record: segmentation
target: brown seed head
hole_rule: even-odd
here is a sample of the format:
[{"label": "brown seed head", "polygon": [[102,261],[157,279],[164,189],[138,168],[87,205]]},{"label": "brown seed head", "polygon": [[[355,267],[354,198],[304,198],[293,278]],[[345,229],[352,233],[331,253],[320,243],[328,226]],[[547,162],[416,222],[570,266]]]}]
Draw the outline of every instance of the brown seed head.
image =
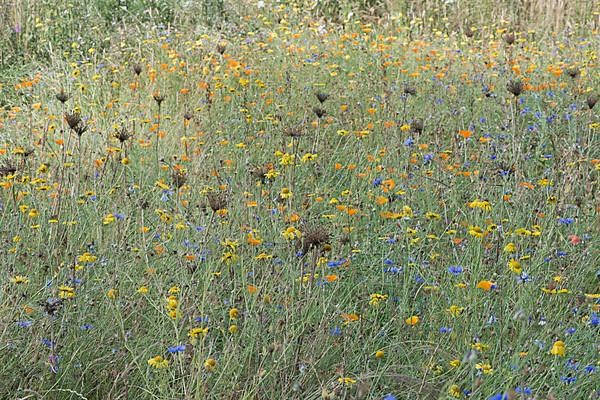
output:
[{"label": "brown seed head", "polygon": [[122,143],[126,141],[133,136],[129,133],[126,127],[123,127],[119,130],[115,131],[114,137],[116,138]]},{"label": "brown seed head", "polygon": [[215,212],[219,210],[224,209],[227,207],[227,198],[226,193],[222,192],[209,192],[207,195],[208,202],[211,209]]},{"label": "brown seed head", "polygon": [[159,107],[160,107],[165,98],[163,95],[158,92],[154,92],[156,93],[153,93],[153,97]]},{"label": "brown seed head", "polygon": [[70,128],[74,130],[78,125],[82,122],[80,114],[76,112],[71,112],[73,113],[65,113],[65,119]]},{"label": "brown seed head", "polygon": [[587,98],[586,103],[588,107],[590,110],[594,108],[594,107],[598,101],[598,94],[592,94]]},{"label": "brown seed head", "polygon": [[318,107],[315,107],[314,106],[313,111],[317,116],[319,119],[323,117],[326,113],[326,110],[323,109]]},{"label": "brown seed head", "polygon": [[227,44],[224,42],[219,42],[216,48],[218,53],[222,55],[223,55],[226,49]]},{"label": "brown seed head", "polygon": [[133,65],[133,70],[135,74],[135,75],[139,76],[143,70],[142,66],[139,64],[137,63]]},{"label": "brown seed head", "polygon": [[581,71],[576,67],[571,67],[573,68],[568,68],[567,71],[566,71],[569,76],[574,79],[580,76]]},{"label": "brown seed head", "polygon": [[507,84],[507,90],[511,93],[516,97],[517,97],[522,93],[524,89],[524,85],[522,81],[518,79],[514,80],[510,80]]},{"label": "brown seed head", "polygon": [[323,93],[319,92],[320,93],[316,93],[316,96],[319,101],[321,104],[325,102],[329,97],[331,95]]},{"label": "brown seed head", "polygon": [[60,101],[63,104],[67,101],[69,100],[70,96],[61,88],[60,92],[56,94],[56,99]]},{"label": "brown seed head", "polygon": [[172,180],[174,184],[177,188],[181,188],[187,181],[187,176],[184,171],[180,170],[174,170],[171,176]]},{"label": "brown seed head", "polygon": [[514,44],[516,38],[514,33],[505,33],[503,36],[503,38],[506,44],[510,45]]},{"label": "brown seed head", "polygon": [[302,252],[305,253],[312,249],[318,249],[325,245],[329,241],[330,237],[329,233],[325,229],[324,227],[316,225],[307,227],[304,232],[302,239]]}]

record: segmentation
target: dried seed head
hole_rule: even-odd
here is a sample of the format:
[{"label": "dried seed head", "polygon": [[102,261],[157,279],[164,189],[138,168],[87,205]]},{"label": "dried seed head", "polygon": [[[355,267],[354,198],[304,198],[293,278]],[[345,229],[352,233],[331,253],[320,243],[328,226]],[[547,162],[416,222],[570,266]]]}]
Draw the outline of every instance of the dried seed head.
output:
[{"label": "dried seed head", "polygon": [[577,67],[574,67],[567,69],[567,71],[566,71],[569,76],[574,79],[580,76],[581,71]]},{"label": "dried seed head", "polygon": [[82,122],[80,114],[76,112],[72,112],[74,113],[65,113],[65,119],[70,128],[74,130],[78,125]]},{"label": "dried seed head", "polygon": [[316,225],[307,227],[304,232],[301,243],[302,247],[302,252],[305,253],[312,249],[319,249],[323,246],[329,241],[330,237],[329,233],[326,231],[324,227]]},{"label": "dried seed head", "polygon": [[517,97],[522,93],[524,89],[524,85],[522,81],[518,79],[514,80],[510,80],[507,84],[507,90],[511,93],[516,97]]},{"label": "dried seed head", "polygon": [[73,129],[77,135],[81,137],[88,129],[88,126],[82,122]]},{"label": "dried seed head", "polygon": [[172,180],[174,184],[177,188],[181,188],[187,181],[187,176],[184,171],[180,170],[174,170],[171,176]]},{"label": "dried seed head", "polygon": [[467,38],[472,38],[474,35],[475,31],[473,29],[469,28],[468,28],[466,29],[465,29],[464,33]]},{"label": "dried seed head", "polygon": [[226,49],[227,44],[224,42],[219,42],[216,48],[218,53],[222,55],[223,55]]},{"label": "dried seed head", "polygon": [[329,97],[329,94],[327,94],[319,92],[320,93],[316,93],[316,96],[319,101],[321,104],[325,102]]},{"label": "dried seed head", "polygon": [[183,118],[187,121],[191,120],[193,118],[193,114],[189,111],[184,113]]},{"label": "dried seed head", "polygon": [[123,127],[119,130],[115,131],[114,137],[116,138],[122,143],[126,141],[133,136],[130,134],[126,128],[127,127]]},{"label": "dried seed head", "polygon": [[411,95],[415,96],[417,92],[416,88],[415,88],[411,86],[405,86],[404,89],[404,94]]},{"label": "dried seed head", "polygon": [[594,107],[598,101],[598,94],[592,94],[587,98],[586,102],[590,110],[594,108]]},{"label": "dried seed head", "polygon": [[134,73],[138,76],[140,75],[143,69],[141,65],[137,63],[133,65],[133,69]]},{"label": "dried seed head", "polygon": [[256,179],[259,179],[262,183],[266,183],[268,179],[267,175],[271,168],[270,169],[268,165],[264,165],[260,166],[257,166],[250,169],[250,175]]},{"label": "dried seed head", "polygon": [[163,95],[158,92],[154,92],[156,93],[153,93],[153,98],[156,102],[159,107],[160,107],[165,98]]},{"label": "dried seed head", "polygon": [[16,166],[14,165],[9,161],[0,166],[0,176],[4,176],[13,175],[17,170]]},{"label": "dried seed head", "polygon": [[220,192],[209,192],[207,195],[208,202],[211,209],[215,212],[219,210],[224,209],[227,207],[227,198],[226,193]]},{"label": "dried seed head", "polygon": [[326,113],[326,110],[323,109],[318,107],[315,107],[314,106],[313,111],[317,116],[319,119],[323,117]]},{"label": "dried seed head", "polygon": [[516,38],[514,33],[505,33],[503,36],[504,41],[509,45],[515,44],[514,43]]},{"label": "dried seed head", "polygon": [[60,92],[56,94],[56,99],[60,101],[63,104],[67,101],[69,100],[70,96],[61,88]]},{"label": "dried seed head", "polygon": [[295,138],[300,137],[303,135],[303,131],[302,127],[289,127],[291,128],[287,128],[283,131],[286,136],[293,137]]},{"label": "dried seed head", "polygon": [[423,120],[418,118],[414,120],[413,120],[410,125],[413,131],[417,133],[421,133],[422,132],[424,127]]}]

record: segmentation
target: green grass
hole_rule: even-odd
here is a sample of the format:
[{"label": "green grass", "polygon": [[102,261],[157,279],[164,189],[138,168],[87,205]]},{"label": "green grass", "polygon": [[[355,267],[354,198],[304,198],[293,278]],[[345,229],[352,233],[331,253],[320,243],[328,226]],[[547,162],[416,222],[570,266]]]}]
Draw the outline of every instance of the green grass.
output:
[{"label": "green grass", "polygon": [[[97,399],[340,399],[482,398],[507,392],[508,398],[597,398],[599,285],[598,218],[598,105],[589,109],[599,84],[595,30],[586,36],[519,33],[511,45],[504,22],[477,29],[473,34],[414,31],[399,20],[377,26],[355,21],[343,27],[314,19],[283,4],[218,31],[186,25],[151,27],[158,21],[130,20],[120,26],[136,35],[120,35],[118,28],[82,27],[83,42],[65,37],[45,49],[34,46],[17,56],[27,61],[3,72],[0,119],[0,253],[0,369],[0,398]],[[506,89],[510,81],[524,83],[524,91],[516,97]],[[194,339],[189,334],[193,328],[209,329]]]}]

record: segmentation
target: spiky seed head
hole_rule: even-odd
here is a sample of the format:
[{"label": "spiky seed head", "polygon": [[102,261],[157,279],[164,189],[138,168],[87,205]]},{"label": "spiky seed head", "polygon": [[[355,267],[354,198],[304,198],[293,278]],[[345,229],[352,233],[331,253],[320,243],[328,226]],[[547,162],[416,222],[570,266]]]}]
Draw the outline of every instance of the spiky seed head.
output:
[{"label": "spiky seed head", "polygon": [[324,227],[318,225],[314,225],[308,227],[304,232],[302,240],[302,252],[305,253],[312,249],[319,249],[323,246],[329,241],[330,237],[329,233],[326,231]]},{"label": "spiky seed head", "polygon": [[187,181],[187,176],[184,171],[179,170],[175,170],[174,172],[173,170],[172,177],[171,175],[174,184],[177,188],[181,188]]},{"label": "spiky seed head", "polygon": [[211,209],[215,212],[219,210],[224,209],[227,207],[227,197],[225,193],[221,192],[209,192],[207,195],[208,202]]},{"label": "spiky seed head", "polygon": [[420,133],[423,131],[424,125],[423,120],[418,118],[411,122],[411,127],[414,132]]},{"label": "spiky seed head", "polygon": [[193,114],[191,112],[187,111],[188,112],[185,112],[183,116],[186,121],[188,121],[192,119],[193,118]]},{"label": "spiky seed head", "polygon": [[516,80],[510,80],[507,84],[507,90],[511,93],[516,97],[517,97],[522,93],[524,89],[524,85],[522,81],[518,79],[514,79]]},{"label": "spiky seed head", "polygon": [[411,86],[405,86],[404,89],[404,94],[411,95],[415,96],[417,92],[416,88],[415,88]]},{"label": "spiky seed head", "polygon": [[586,103],[588,107],[590,110],[594,108],[594,107],[598,101],[598,94],[592,94],[587,98]]},{"label": "spiky seed head", "polygon": [[313,110],[313,111],[319,119],[323,117],[326,113],[326,110],[323,109],[318,107],[314,107]]},{"label": "spiky seed head", "polygon": [[76,112],[68,113],[69,112],[65,113],[65,119],[70,128],[71,129],[75,130],[76,127],[82,122],[80,114]]},{"label": "spiky seed head", "polygon": [[153,92],[153,98],[159,107],[160,107],[165,98],[164,95],[160,94],[159,92],[155,92],[154,94]]},{"label": "spiky seed head", "polygon": [[126,141],[133,136],[128,132],[128,131],[126,127],[122,127],[121,129],[116,131],[114,135],[115,139],[116,138],[122,143]]},{"label": "spiky seed head", "polygon": [[514,44],[516,38],[514,33],[505,33],[503,36],[503,38],[506,44],[510,45]]},{"label": "spiky seed head", "polygon": [[315,94],[317,95],[316,96],[319,101],[321,104],[325,102],[329,97],[331,95],[320,92]]},{"label": "spiky seed head", "polygon": [[225,42],[219,42],[216,48],[218,53],[222,55],[223,55],[226,49],[227,45]]},{"label": "spiky seed head", "polygon": [[133,70],[135,74],[135,75],[139,76],[142,72],[143,70],[142,66],[138,63],[137,63],[133,65]]},{"label": "spiky seed head", "polygon": [[56,99],[62,103],[63,104],[67,101],[69,100],[70,96],[61,88],[60,93],[59,91],[56,95]]},{"label": "spiky seed head", "polygon": [[580,76],[581,71],[576,67],[571,67],[573,68],[568,68],[567,71],[566,71],[569,76],[574,79]]}]

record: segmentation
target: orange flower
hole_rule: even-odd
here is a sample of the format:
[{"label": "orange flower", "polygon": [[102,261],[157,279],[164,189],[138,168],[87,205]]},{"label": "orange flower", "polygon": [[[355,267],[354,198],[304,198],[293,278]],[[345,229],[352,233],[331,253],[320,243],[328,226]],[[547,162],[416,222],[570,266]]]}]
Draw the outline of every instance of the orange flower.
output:
[{"label": "orange flower", "polygon": [[496,283],[492,281],[487,280],[483,280],[479,282],[476,287],[485,291],[489,291],[496,288]]},{"label": "orange flower", "polygon": [[471,137],[472,133],[470,130],[459,130],[459,135],[463,137],[465,139],[467,139]]}]

